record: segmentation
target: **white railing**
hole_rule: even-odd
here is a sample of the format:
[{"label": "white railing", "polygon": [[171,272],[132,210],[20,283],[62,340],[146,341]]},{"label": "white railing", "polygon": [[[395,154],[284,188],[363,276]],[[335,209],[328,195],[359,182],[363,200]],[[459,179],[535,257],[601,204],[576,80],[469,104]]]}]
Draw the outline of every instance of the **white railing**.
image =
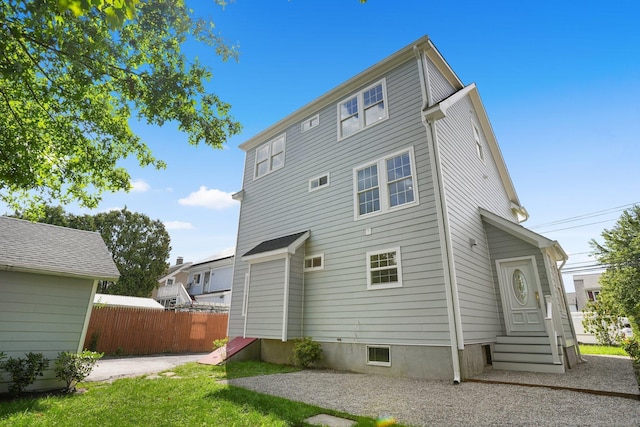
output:
[{"label": "white railing", "polygon": [[550,341],[553,360],[553,364],[562,364],[562,363],[558,349],[558,336],[557,331],[554,320],[554,309],[552,299],[550,295],[545,295],[546,311],[546,315],[544,320],[547,333]]},{"label": "white railing", "polygon": [[157,300],[169,299],[176,298],[176,305],[183,305],[189,303],[192,301],[190,296],[182,284],[183,283],[177,283],[175,284],[162,286],[158,288],[157,293]]}]

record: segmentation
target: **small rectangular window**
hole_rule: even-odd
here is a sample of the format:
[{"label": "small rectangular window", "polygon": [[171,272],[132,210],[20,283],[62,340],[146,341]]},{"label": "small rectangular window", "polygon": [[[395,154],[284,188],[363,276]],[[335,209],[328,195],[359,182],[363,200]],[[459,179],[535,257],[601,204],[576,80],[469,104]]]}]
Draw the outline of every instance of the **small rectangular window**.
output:
[{"label": "small rectangular window", "polygon": [[391,366],[390,347],[388,346],[367,346],[367,365],[386,366]]},{"label": "small rectangular window", "polygon": [[174,280],[173,278],[169,278],[168,280],[167,278],[166,285],[172,285],[174,284]]},{"label": "small rectangular window", "polygon": [[281,135],[275,139],[268,142],[256,148],[255,163],[255,167],[254,180],[276,170],[284,166],[285,154],[285,135]]},{"label": "small rectangular window", "polygon": [[315,254],[317,255],[306,256],[304,262],[304,271],[308,271],[321,270],[324,268],[324,254]]},{"label": "small rectangular window", "polygon": [[307,119],[301,123],[301,131],[304,132],[318,125],[319,123],[319,115],[316,115],[312,117],[308,119]]},{"label": "small rectangular window", "polygon": [[309,190],[310,192],[328,186],[330,182],[329,178],[329,174],[325,174],[321,176],[310,180],[309,181]]},{"label": "small rectangular window", "polygon": [[386,82],[384,79],[368,87],[356,94],[338,103],[338,139],[342,139],[384,119],[388,118],[388,113],[386,103]]},{"label": "small rectangular window", "polygon": [[199,284],[200,282],[201,274],[199,273],[197,273],[193,275],[193,278],[192,283],[195,284]]},{"label": "small rectangular window", "polygon": [[393,248],[385,250],[368,252],[366,255],[367,269],[367,286],[368,290],[393,288],[402,286],[402,280],[400,254],[400,248]]},{"label": "small rectangular window", "polygon": [[474,123],[472,126],[473,127],[474,139],[476,147],[477,154],[479,159],[484,161],[484,155],[480,137],[480,134],[478,129]]}]

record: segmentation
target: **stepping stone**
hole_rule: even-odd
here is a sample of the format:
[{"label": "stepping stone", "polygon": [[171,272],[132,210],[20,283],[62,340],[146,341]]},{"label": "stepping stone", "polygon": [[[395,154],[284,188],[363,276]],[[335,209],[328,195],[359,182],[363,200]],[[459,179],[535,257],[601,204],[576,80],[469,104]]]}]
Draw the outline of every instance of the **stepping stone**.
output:
[{"label": "stepping stone", "polygon": [[347,419],[337,417],[326,414],[319,414],[315,416],[305,419],[304,422],[314,425],[320,426],[335,427],[350,427],[357,424],[355,421]]}]

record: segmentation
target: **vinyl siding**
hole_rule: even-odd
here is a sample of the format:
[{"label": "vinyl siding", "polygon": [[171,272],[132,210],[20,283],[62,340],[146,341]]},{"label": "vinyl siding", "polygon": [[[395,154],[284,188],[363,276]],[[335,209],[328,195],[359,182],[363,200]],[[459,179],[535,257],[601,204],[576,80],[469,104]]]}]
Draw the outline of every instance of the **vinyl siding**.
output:
[{"label": "vinyl siding", "polygon": [[429,78],[429,84],[434,104],[439,102],[456,92],[456,90],[439,71],[435,65],[431,60],[427,60],[427,67]]},{"label": "vinyl siding", "polygon": [[[497,311],[495,287],[489,262],[489,255],[482,222],[477,208],[481,207],[515,222],[515,218],[510,208],[510,202],[495,163],[476,117],[476,113],[468,96],[449,109],[447,117],[436,123],[451,240],[462,324],[464,344],[492,341],[502,327]],[[479,131],[484,159],[479,159],[473,132],[474,124]],[[445,80],[436,72],[431,72],[430,77],[436,81]],[[478,244],[472,247],[469,239],[474,239]]]},{"label": "vinyl siding", "polygon": [[[537,270],[539,275],[541,287],[544,295],[549,294],[550,290],[548,277],[543,254],[540,249],[489,224],[484,223],[488,243],[490,248],[491,267],[497,301],[498,309],[502,325],[503,317],[502,303],[498,281],[498,273],[496,267],[495,261],[503,259],[535,256]],[[501,333],[505,332],[503,327]]]},{"label": "vinyl siding", "polygon": [[[299,122],[286,130],[285,167],[257,180],[253,179],[255,148],[247,153],[244,180],[244,198],[241,209],[233,297],[230,315],[229,336],[241,335],[241,308],[243,281],[247,266],[241,259],[241,255],[262,241],[305,230],[312,232],[305,248],[306,253],[324,253],[325,269],[304,274],[304,334],[320,341],[351,342],[449,345],[449,338],[443,275],[442,257],[425,129],[419,116],[422,101],[417,63],[412,60],[386,74],[388,118],[358,133],[338,141],[336,103],[331,103],[319,109],[320,125],[301,134]],[[414,147],[420,205],[355,220],[353,168],[409,147]],[[366,253],[400,246],[404,287],[391,289],[367,290]],[[329,186],[312,192],[308,192],[308,180],[328,172],[331,177]],[[383,76],[372,76],[370,84],[379,80]],[[255,301],[252,286],[249,300]],[[252,283],[257,273],[252,266]],[[370,227],[370,236],[364,233]]]},{"label": "vinyl siding", "polygon": [[[49,368],[29,389],[57,388],[63,385],[55,377],[53,360],[63,351],[78,351],[87,311],[93,302],[92,298],[93,280],[13,272],[0,272],[0,292],[2,296],[0,303],[0,351],[6,353],[8,357],[24,357],[27,352],[43,353],[45,357],[51,360]],[[5,375],[0,377],[0,393],[7,391],[10,383],[9,378]]]},{"label": "vinyl siding", "polygon": [[304,259],[304,247],[302,245],[290,259],[289,297],[287,339],[299,338],[303,337],[303,313],[304,291],[304,275],[303,271]]},{"label": "vinyl siding", "polygon": [[[284,303],[285,259],[276,260],[253,264],[251,268],[251,276],[247,314],[247,337],[281,339],[282,333]],[[241,333],[233,336],[241,336]]]}]

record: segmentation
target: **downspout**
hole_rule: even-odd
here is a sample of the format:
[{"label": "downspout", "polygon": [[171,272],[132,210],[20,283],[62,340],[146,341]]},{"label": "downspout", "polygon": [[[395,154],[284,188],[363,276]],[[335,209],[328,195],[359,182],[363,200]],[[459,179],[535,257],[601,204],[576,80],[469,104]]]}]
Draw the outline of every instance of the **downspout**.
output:
[{"label": "downspout", "polygon": [[284,290],[284,299],[283,312],[282,335],[282,341],[285,342],[287,341],[288,317],[288,310],[289,290],[290,262],[291,254],[287,252],[287,256],[285,259],[285,267]]},{"label": "downspout", "polygon": [[427,132],[427,139],[429,144],[431,169],[434,173],[434,190],[439,222],[439,237],[445,249],[442,253],[444,269],[445,292],[448,301],[447,308],[451,346],[452,365],[454,377],[452,382],[458,385],[461,381],[461,375],[460,362],[458,350],[463,348],[459,318],[459,308],[455,286],[455,278],[449,231],[447,226],[446,207],[446,202],[437,141],[437,132],[435,120],[428,121],[423,113],[429,106],[433,105],[433,100],[429,85],[428,68],[423,55],[415,45],[414,52],[417,58],[423,98],[423,104],[421,112],[421,118]]}]

